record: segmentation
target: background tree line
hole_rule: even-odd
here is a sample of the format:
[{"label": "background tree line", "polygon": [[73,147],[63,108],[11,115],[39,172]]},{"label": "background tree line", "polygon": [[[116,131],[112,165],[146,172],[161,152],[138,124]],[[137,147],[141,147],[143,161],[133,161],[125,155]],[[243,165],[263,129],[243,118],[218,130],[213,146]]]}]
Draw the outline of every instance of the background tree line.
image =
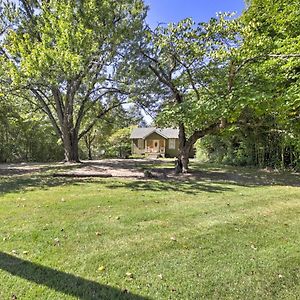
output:
[{"label": "background tree line", "polygon": [[158,126],[178,127],[180,131],[179,171],[186,172],[188,168],[188,153],[200,139],[201,151],[206,151],[212,160],[234,164],[282,167],[295,167],[299,165],[298,126],[299,121],[300,19],[299,4],[294,0],[253,0],[247,2],[247,8],[239,19],[232,14],[221,14],[205,23],[186,19],[174,24],[149,28],[145,22],[147,8],[142,0],[90,0],[82,2],[73,0],[57,1],[21,0],[17,2],[1,0],[0,23],[0,109],[1,113],[0,126],[1,136],[0,161],[29,160],[56,160],[77,161],[81,158],[94,158],[102,155],[126,157],[130,151],[129,138],[130,126],[141,124],[142,120],[138,111],[142,108],[151,111]]}]

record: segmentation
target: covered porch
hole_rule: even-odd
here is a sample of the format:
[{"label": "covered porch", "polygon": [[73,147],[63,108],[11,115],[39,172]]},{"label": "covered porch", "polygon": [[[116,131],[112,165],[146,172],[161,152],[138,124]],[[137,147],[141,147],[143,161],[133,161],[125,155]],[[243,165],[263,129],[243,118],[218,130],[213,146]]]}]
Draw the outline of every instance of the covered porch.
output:
[{"label": "covered porch", "polygon": [[164,158],[166,151],[166,140],[164,139],[152,139],[148,138],[150,139],[145,139],[145,154],[159,154],[163,156]]}]

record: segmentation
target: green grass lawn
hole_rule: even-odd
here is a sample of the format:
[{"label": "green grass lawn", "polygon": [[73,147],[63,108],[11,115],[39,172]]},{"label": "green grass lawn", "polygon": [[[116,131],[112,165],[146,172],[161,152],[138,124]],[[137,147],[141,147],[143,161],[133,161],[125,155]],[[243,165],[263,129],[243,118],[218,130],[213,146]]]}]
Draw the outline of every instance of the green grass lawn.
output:
[{"label": "green grass lawn", "polygon": [[185,181],[169,181],[116,179],[74,180],[52,178],[49,172],[0,177],[0,299],[187,299],[300,299],[300,201],[299,176],[289,174],[269,174],[248,169],[222,168],[194,164],[193,169],[202,169],[202,179]]}]

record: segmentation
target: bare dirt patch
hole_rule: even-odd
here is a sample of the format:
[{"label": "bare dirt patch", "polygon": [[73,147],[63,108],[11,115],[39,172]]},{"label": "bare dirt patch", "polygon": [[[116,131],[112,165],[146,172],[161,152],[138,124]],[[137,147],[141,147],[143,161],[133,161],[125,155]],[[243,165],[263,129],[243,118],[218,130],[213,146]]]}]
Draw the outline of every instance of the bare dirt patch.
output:
[{"label": "bare dirt patch", "polygon": [[144,176],[143,166],[153,163],[153,161],[144,160],[124,159],[105,159],[107,160],[89,161],[85,161],[77,168],[72,170],[56,173],[57,176],[61,175],[79,177],[109,177],[132,178],[143,178]]},{"label": "bare dirt patch", "polygon": [[187,181],[203,181],[213,183],[223,183],[236,184],[248,186],[267,185],[281,185],[300,186],[300,175],[287,172],[273,172],[262,170],[247,168],[238,168],[226,166],[214,167],[210,165],[204,165],[200,164],[196,161],[192,161],[190,173],[186,174],[176,175],[174,171],[174,160],[168,159],[153,160],[147,159],[102,159],[104,160],[86,161],[75,164],[53,163],[30,163],[8,164],[0,164],[0,176],[10,176],[39,173],[58,176],[75,178],[82,177],[103,177],[126,178],[147,180],[149,179]]},{"label": "bare dirt patch", "polygon": [[55,168],[62,164],[58,163],[55,163],[51,164],[47,163],[15,163],[13,164],[0,164],[0,176],[21,175],[39,172],[44,171],[50,168]]}]

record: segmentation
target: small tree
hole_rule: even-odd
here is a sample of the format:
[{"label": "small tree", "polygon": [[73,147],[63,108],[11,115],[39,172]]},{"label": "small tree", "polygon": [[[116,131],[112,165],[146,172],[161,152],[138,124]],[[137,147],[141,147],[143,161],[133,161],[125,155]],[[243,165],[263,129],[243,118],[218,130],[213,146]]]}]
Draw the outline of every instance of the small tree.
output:
[{"label": "small tree", "polygon": [[133,126],[129,127],[119,129],[113,133],[109,139],[109,142],[110,146],[118,158],[126,158],[130,155],[131,151],[131,144],[130,135],[133,128]]}]

